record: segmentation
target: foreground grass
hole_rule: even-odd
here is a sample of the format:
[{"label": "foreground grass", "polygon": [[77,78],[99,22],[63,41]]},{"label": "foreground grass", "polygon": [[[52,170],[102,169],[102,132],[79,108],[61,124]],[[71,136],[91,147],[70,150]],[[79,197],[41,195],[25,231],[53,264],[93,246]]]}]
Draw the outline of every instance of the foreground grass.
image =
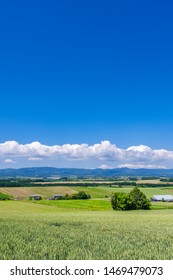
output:
[{"label": "foreground grass", "polygon": [[37,204],[52,206],[59,208],[57,209],[62,209],[65,211],[72,211],[77,210],[84,211],[82,210],[93,211],[97,211],[110,210],[112,209],[111,204],[109,199],[89,199],[87,200],[54,200],[56,201],[43,200],[35,202]]},{"label": "foreground grass", "polygon": [[[54,260],[67,259],[79,260],[86,259],[173,259],[173,210],[141,211],[120,212],[107,209],[106,211],[89,211],[81,208],[68,207],[62,205],[58,207],[54,204],[50,205],[19,201],[6,201],[0,203],[0,234],[1,238],[0,259],[56,259]],[[88,209],[92,210],[88,204]]]}]

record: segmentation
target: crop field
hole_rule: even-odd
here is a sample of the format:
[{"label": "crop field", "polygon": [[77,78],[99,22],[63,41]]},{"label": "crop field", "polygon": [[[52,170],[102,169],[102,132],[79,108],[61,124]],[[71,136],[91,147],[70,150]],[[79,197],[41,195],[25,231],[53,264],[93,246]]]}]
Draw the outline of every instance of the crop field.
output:
[{"label": "crop field", "polygon": [[[42,186],[38,187],[12,187],[0,188],[0,192],[4,193],[5,194],[10,195],[15,199],[28,199],[29,195],[36,194],[38,194],[42,196],[42,198],[47,198],[54,195],[59,194],[63,194],[63,195],[67,194],[72,195],[70,194],[76,193],[80,191],[84,191],[89,194],[90,194],[92,198],[98,198],[111,197],[112,193],[117,192],[125,192],[125,193],[129,192],[134,188],[132,187],[117,187],[101,186],[95,187],[91,186],[87,187],[83,186],[82,187],[76,186],[68,187],[70,186],[59,186],[49,187],[45,185],[44,187]],[[144,188],[140,188],[143,193],[149,198],[150,198],[154,195],[165,194],[173,194],[173,187],[166,186],[164,187],[158,187],[148,188],[150,187]]]},{"label": "crop field", "polygon": [[43,200],[39,202],[23,201],[0,201],[0,235],[1,239],[0,260],[24,259],[49,259],[62,260],[109,259],[173,259],[173,209],[160,209],[156,210],[122,211],[112,211],[109,199],[102,199],[96,198],[85,201],[51,201]]},{"label": "crop field", "polygon": [[[133,188],[133,186],[124,186],[119,187],[106,185],[92,186],[50,186],[45,186],[21,187],[5,187],[0,188],[0,192],[10,196],[16,200],[6,201],[0,201],[0,235],[1,239],[0,256],[0,260],[6,260],[19,259],[24,260],[29,259],[76,260],[105,259],[109,260],[118,259],[173,259],[173,203],[159,202],[152,203],[152,210],[126,211],[113,211],[111,206],[110,199],[113,192],[120,192],[129,193]],[[47,200],[46,198],[59,194],[72,194],[83,191],[91,195],[91,199],[85,200]],[[149,199],[154,195],[167,194],[173,194],[173,188],[167,185],[160,187],[142,187],[141,190]],[[41,195],[43,199],[39,201],[31,201],[27,198],[32,194],[37,194]]]}]

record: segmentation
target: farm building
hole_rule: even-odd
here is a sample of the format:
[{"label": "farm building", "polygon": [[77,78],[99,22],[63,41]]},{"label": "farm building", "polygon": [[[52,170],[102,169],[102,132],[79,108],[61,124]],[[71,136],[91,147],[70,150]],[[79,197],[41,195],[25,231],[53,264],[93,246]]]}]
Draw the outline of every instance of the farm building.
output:
[{"label": "farm building", "polygon": [[50,200],[62,200],[64,197],[64,195],[60,194],[56,195],[55,195],[47,199]]},{"label": "farm building", "polygon": [[154,201],[156,202],[158,201],[173,202],[173,196],[171,195],[153,195],[153,198],[152,196],[151,201],[155,202]]},{"label": "farm building", "polygon": [[39,195],[30,195],[29,198],[31,200],[42,200],[42,197]]}]

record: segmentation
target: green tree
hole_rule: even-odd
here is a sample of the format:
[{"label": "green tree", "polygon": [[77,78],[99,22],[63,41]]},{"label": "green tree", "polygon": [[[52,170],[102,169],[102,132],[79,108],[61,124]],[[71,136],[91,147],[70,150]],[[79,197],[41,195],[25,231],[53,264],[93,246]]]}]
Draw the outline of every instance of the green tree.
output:
[{"label": "green tree", "polygon": [[139,188],[135,187],[130,193],[131,198],[133,202],[133,205],[134,209],[150,209],[151,205],[150,201],[147,199],[146,195],[142,192],[141,192]]},{"label": "green tree", "polygon": [[117,192],[112,195],[111,200],[112,208],[115,210],[130,210],[134,208],[132,204],[133,204],[133,202],[131,198],[130,194],[126,194],[121,192]]},{"label": "green tree", "polygon": [[147,198],[139,189],[135,187],[129,194],[126,194],[121,192],[117,192],[112,195],[111,200],[112,208],[115,210],[131,210],[146,209],[150,209],[150,202]]}]

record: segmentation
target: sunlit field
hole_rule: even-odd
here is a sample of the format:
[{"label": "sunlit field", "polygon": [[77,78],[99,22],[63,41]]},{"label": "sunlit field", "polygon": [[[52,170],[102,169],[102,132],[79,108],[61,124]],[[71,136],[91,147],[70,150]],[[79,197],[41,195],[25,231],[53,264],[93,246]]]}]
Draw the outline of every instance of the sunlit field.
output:
[{"label": "sunlit field", "polygon": [[[64,186],[51,187],[46,185],[43,187],[44,186],[38,187],[12,187],[0,188],[0,192],[13,196],[14,199],[28,199],[29,195],[36,194],[40,194],[43,198],[47,198],[53,195],[60,194],[64,194],[62,195],[76,193],[79,191],[84,191],[89,194],[90,194],[92,198],[102,198],[106,197],[104,196],[111,197],[112,193],[117,192],[125,192],[125,193],[129,192],[134,188],[132,187],[111,187],[107,186],[89,187],[81,186],[83,187],[72,186],[74,187]],[[158,194],[172,194],[173,196],[173,187],[166,186],[164,187],[157,187],[149,188],[151,187],[144,188],[140,188],[141,191],[149,198],[150,198],[154,195]]]},{"label": "sunlit field", "polygon": [[70,259],[75,260],[96,259],[173,259],[173,209],[133,211],[112,211],[110,204],[109,199],[93,199],[86,201],[56,201],[43,201],[39,202],[21,201],[0,201],[0,233],[1,241],[0,260],[15,259],[52,259],[63,260]]}]

